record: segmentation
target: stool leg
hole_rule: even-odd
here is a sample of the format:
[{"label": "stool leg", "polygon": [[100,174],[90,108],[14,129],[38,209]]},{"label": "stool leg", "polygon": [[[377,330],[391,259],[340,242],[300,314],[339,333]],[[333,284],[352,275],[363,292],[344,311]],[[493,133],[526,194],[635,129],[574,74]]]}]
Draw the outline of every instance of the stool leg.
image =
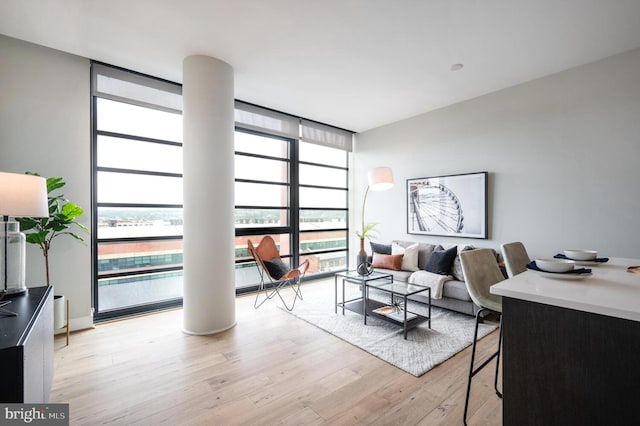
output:
[{"label": "stool leg", "polygon": [[498,397],[502,398],[503,394],[499,391],[497,386],[499,369],[500,359],[501,345],[503,329],[502,328],[502,315],[500,315],[500,323],[499,325],[500,329],[499,334],[499,338],[497,354],[496,370],[495,373],[494,388]]},{"label": "stool leg", "polygon": [[465,399],[464,414],[463,422],[465,426],[467,425],[467,416],[471,385],[472,378],[474,374],[473,368],[474,364],[476,348],[477,337],[479,325],[480,318],[480,314],[485,310],[483,308],[477,312],[476,316],[475,325],[474,337],[473,341],[471,358],[470,362],[468,380]]}]

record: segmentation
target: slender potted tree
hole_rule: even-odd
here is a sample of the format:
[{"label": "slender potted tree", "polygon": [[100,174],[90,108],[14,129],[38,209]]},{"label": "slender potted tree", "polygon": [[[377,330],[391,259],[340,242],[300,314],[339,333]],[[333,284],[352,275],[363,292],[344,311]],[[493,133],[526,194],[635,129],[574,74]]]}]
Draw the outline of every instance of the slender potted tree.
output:
[{"label": "slender potted tree", "polygon": [[[75,220],[83,214],[83,209],[77,205],[67,200],[62,194],[55,195],[51,193],[67,185],[62,177],[49,177],[47,183],[49,217],[43,218],[31,218],[27,217],[17,218],[21,231],[25,234],[27,243],[36,244],[41,248],[45,260],[46,284],[50,286],[50,274],[49,255],[53,240],[59,236],[68,235],[80,241],[85,241],[82,237],[71,231],[74,226],[88,233],[88,228]],[[54,328],[58,329],[63,327],[66,323],[65,297],[57,294],[54,298]],[[38,174],[26,172],[37,176]]]}]

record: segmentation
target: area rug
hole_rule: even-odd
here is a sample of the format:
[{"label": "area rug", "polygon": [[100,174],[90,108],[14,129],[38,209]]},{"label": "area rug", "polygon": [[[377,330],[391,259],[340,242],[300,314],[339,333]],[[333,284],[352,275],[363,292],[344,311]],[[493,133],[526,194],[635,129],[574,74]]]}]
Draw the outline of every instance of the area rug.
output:
[{"label": "area rug", "polygon": [[[291,314],[356,346],[410,374],[418,377],[472,344],[475,318],[432,306],[431,317],[431,329],[426,322],[409,331],[405,341],[402,328],[373,317],[367,317],[367,325],[364,325],[362,315],[346,310],[344,316],[340,307],[335,314],[333,295],[325,295],[320,298],[312,298],[305,295],[305,299],[297,303],[294,310]],[[496,324],[480,324],[478,335],[480,339],[497,328]],[[426,311],[424,305],[410,302],[410,311],[421,313]]]}]

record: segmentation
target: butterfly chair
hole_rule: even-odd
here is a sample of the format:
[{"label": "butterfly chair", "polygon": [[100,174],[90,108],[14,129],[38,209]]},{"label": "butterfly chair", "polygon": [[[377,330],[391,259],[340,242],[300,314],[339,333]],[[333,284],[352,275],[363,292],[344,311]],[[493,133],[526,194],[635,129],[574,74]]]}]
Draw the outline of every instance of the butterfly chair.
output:
[{"label": "butterfly chair", "polygon": [[[260,276],[260,282],[254,305],[257,310],[265,301],[271,299],[277,295],[280,299],[287,310],[292,311],[298,299],[302,300],[302,296],[300,288],[300,284],[309,266],[309,261],[305,260],[301,265],[294,269],[289,268],[282,260],[275,243],[272,237],[266,236],[260,242],[258,246],[254,246],[250,240],[248,240],[248,250],[255,260]],[[294,292],[294,296],[291,306],[287,304],[280,291],[288,286],[290,286]],[[260,301],[261,293],[263,298]]]}]

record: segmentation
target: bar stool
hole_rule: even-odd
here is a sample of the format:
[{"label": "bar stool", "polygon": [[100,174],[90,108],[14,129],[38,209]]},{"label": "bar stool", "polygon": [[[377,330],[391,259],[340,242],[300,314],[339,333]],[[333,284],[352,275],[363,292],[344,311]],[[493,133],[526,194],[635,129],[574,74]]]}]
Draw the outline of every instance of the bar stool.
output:
[{"label": "bar stool", "polygon": [[526,266],[530,261],[528,254],[524,246],[521,242],[512,242],[501,245],[501,250],[505,263],[508,276],[512,277],[527,270]]},{"label": "bar stool", "polygon": [[[476,315],[474,336],[469,371],[464,410],[464,424],[466,425],[472,378],[491,361],[496,358],[496,366],[494,384],[496,395],[502,399],[502,393],[498,390],[497,385],[502,334],[502,310],[501,297],[490,293],[488,288],[504,279],[497,263],[494,251],[490,249],[475,249],[460,253],[461,263],[464,275],[466,287],[473,302],[481,308]],[[490,356],[474,369],[476,346],[479,324],[482,320],[482,314],[493,313],[500,315],[500,331],[497,351]]]}]

